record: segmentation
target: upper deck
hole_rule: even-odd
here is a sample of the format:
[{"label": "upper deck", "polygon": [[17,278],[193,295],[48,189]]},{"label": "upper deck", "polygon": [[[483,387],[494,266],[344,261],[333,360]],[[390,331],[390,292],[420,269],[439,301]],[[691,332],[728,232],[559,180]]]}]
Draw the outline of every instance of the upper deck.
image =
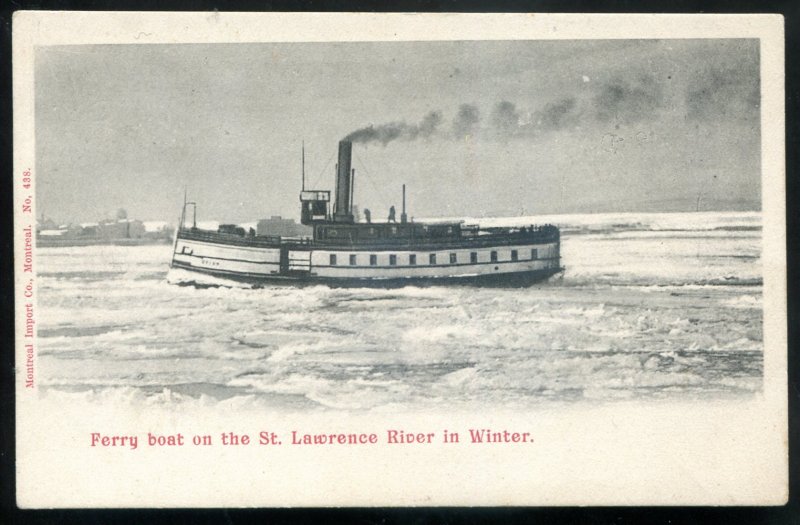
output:
[{"label": "upper deck", "polygon": [[225,245],[264,248],[277,248],[283,246],[314,248],[340,248],[350,250],[380,250],[405,249],[432,250],[449,248],[499,246],[518,244],[540,244],[558,241],[560,237],[558,228],[552,225],[535,226],[516,228],[492,228],[482,229],[476,226],[465,226],[459,223],[411,223],[324,223],[315,225],[315,239],[230,233],[192,228],[180,228],[178,238]]}]

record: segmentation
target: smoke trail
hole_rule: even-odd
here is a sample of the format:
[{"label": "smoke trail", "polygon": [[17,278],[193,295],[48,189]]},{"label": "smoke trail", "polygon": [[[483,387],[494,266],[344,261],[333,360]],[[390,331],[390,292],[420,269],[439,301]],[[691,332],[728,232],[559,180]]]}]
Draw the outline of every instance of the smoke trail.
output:
[{"label": "smoke trail", "polygon": [[557,102],[548,103],[540,110],[535,113],[537,124],[543,131],[558,130],[564,127],[575,117],[576,99],[571,97],[562,99]]},{"label": "smoke trail", "polygon": [[693,77],[686,89],[685,98],[687,118],[695,121],[700,120],[731,119],[757,121],[760,115],[760,76],[752,71],[753,66],[745,63],[731,67],[713,66]]},{"label": "smoke trail", "polygon": [[663,103],[663,95],[661,87],[652,76],[645,76],[633,80],[615,79],[601,86],[600,90],[595,94],[593,102],[596,109],[596,120],[600,122],[607,122],[613,120],[618,120],[634,122],[644,119],[652,115]]},{"label": "smoke trail", "polygon": [[[557,131],[575,123],[585,113],[578,110],[578,100],[573,97],[567,97],[546,103],[535,111],[519,109],[514,102],[503,100],[495,103],[488,119],[483,119],[477,104],[461,103],[451,122],[451,132],[440,133],[439,129],[443,121],[443,113],[438,110],[429,112],[419,123],[411,124],[404,121],[398,121],[377,125],[371,125],[355,130],[342,139],[361,144],[379,143],[385,146],[396,140],[407,141],[433,138],[462,140],[467,136],[474,136],[486,131],[486,138],[529,140],[534,139],[543,132]],[[619,97],[613,96],[614,90],[606,85],[603,101],[608,105],[619,105]]]},{"label": "smoke trail", "polygon": [[519,132],[521,115],[517,110],[514,103],[505,100],[496,104],[492,113],[492,123],[497,133],[503,137],[509,137],[515,135]]},{"label": "smoke trail", "polygon": [[371,125],[354,131],[347,135],[344,139],[356,143],[368,144],[374,142],[379,142],[384,146],[395,140],[399,140],[412,141],[421,138],[427,139],[434,135],[442,120],[442,113],[439,111],[430,111],[419,124],[409,124],[403,121],[399,122],[392,122],[375,126]]},{"label": "smoke trail", "polygon": [[457,114],[453,122],[453,135],[458,139],[474,134],[480,121],[480,114],[479,110],[476,106],[469,104],[461,104]]}]

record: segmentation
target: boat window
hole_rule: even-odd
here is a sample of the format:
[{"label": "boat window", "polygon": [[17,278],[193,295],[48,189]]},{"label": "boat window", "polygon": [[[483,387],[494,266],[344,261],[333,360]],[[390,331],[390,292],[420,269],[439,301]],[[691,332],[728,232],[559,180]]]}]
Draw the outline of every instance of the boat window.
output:
[{"label": "boat window", "polygon": [[349,259],[349,263],[351,266],[357,264],[357,258],[356,254],[350,254]]},{"label": "boat window", "polygon": [[498,258],[497,253],[496,251],[491,251],[490,256],[491,263],[492,262],[497,262]]},{"label": "boat window", "polygon": [[377,257],[375,254],[371,254],[370,257],[370,265],[373,266],[377,265]]},{"label": "boat window", "polygon": [[330,254],[330,264],[331,266],[335,266],[337,263],[337,258],[336,254]]},{"label": "boat window", "polygon": [[393,235],[397,235],[398,230],[396,226],[392,226],[391,229],[392,236]]},{"label": "boat window", "polygon": [[538,257],[538,249],[534,249],[531,249],[531,258],[532,260],[536,260]]},{"label": "boat window", "polygon": [[517,261],[518,259],[518,251],[516,250],[512,250],[511,253],[511,260],[513,261]]},{"label": "boat window", "polygon": [[429,264],[434,265],[432,264],[436,264],[436,255],[437,254],[433,253],[429,255]]},{"label": "boat window", "polygon": [[477,263],[478,257],[477,252],[471,252],[470,255],[470,262],[473,263]]},{"label": "boat window", "polygon": [[317,216],[322,216],[326,215],[327,211],[327,203],[323,201],[317,201],[309,202],[309,207],[311,210],[312,215]]},{"label": "boat window", "polygon": [[457,254],[455,253],[450,253],[449,255],[449,259],[451,264],[455,264],[457,261]]},{"label": "boat window", "polygon": [[389,259],[389,264],[393,266],[397,264],[397,256],[394,254],[390,254]]},{"label": "boat window", "polygon": [[416,254],[410,254],[409,257],[409,265],[416,265],[417,263],[416,258]]}]

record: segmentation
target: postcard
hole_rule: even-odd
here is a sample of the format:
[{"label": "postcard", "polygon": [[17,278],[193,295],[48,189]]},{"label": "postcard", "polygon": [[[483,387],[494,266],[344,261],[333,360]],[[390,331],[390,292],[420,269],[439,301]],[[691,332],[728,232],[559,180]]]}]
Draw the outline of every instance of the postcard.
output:
[{"label": "postcard", "polygon": [[788,494],[783,18],[777,15],[663,15],[49,12],[21,11],[13,19],[17,504],[23,508],[674,505],[782,505]]}]

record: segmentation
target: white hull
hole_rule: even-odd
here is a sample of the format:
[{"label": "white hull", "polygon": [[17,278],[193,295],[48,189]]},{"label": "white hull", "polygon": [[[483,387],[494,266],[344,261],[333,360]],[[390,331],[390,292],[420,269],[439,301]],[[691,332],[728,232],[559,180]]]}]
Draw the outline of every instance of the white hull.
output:
[{"label": "white hull", "polygon": [[350,249],[304,245],[277,245],[269,247],[236,246],[182,238],[176,240],[172,266],[213,275],[251,281],[294,281],[336,283],[356,283],[398,281],[447,281],[488,277],[502,281],[503,276],[528,277],[533,281],[540,280],[560,271],[559,242],[539,243],[525,243],[497,246],[464,247],[430,250],[413,250],[392,248],[383,246],[373,249]]}]

